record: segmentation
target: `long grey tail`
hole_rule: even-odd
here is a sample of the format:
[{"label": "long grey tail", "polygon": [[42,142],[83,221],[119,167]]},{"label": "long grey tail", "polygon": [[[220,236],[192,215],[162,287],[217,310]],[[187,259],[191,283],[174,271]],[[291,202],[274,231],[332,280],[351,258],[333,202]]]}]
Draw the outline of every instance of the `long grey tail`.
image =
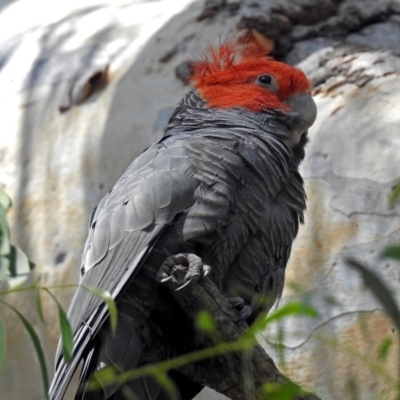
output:
[{"label": "long grey tail", "polygon": [[80,375],[79,383],[79,387],[76,395],[74,400],[94,400],[99,398],[99,394],[95,392],[88,390],[88,382],[90,378],[95,371],[98,365],[99,359],[100,349],[100,345],[96,343],[91,349],[88,354],[84,357],[84,361],[82,369]]}]

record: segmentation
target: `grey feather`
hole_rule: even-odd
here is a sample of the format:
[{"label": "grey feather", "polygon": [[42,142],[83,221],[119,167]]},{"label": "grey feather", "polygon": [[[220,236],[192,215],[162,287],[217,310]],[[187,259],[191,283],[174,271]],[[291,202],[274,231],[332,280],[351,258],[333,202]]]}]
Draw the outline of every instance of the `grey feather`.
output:
[{"label": "grey feather", "polygon": [[[100,365],[115,365],[123,370],[158,361],[189,351],[196,346],[193,327],[166,288],[159,285],[154,277],[166,257],[183,252],[194,252],[212,267],[211,277],[222,292],[229,296],[240,296],[254,309],[254,316],[263,309],[269,309],[280,296],[283,288],[285,268],[305,209],[305,194],[298,166],[304,156],[305,135],[296,148],[291,149],[282,138],[290,134],[290,125],[280,112],[251,113],[241,109],[220,110],[207,108],[196,92],[192,91],[186,95],[173,114],[165,137],[150,147],[134,161],[93,213],[82,261],[82,284],[101,288],[110,292],[117,303],[120,322],[116,336],[111,335],[107,322],[107,309],[100,299],[81,289],[77,291],[69,312],[74,334],[74,355],[70,364],[64,363],[60,349],[56,361],[56,372],[50,393],[52,399],[61,399],[74,371],[81,360],[86,359],[83,381]],[[131,382],[127,385],[140,399],[159,400],[169,398],[158,384],[147,378]],[[121,388],[113,386],[96,395],[85,392],[83,399],[123,399]],[[200,388],[180,376],[181,399],[189,399]]]}]

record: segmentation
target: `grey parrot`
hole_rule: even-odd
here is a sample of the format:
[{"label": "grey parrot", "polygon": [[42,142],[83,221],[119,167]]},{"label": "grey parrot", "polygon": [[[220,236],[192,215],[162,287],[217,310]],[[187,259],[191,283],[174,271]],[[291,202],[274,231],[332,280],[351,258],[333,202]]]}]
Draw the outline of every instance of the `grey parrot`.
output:
[{"label": "grey parrot", "polygon": [[[74,399],[126,399],[131,392],[140,400],[169,400],[169,395],[158,382],[149,377],[128,382],[125,386],[111,385],[96,391],[87,390],[85,383],[95,371],[112,365],[122,372],[193,351],[198,345],[193,324],[175,301],[169,288],[160,282],[160,267],[179,261],[180,254],[196,254],[210,269],[209,276],[226,298],[240,297],[251,311],[249,322],[262,311],[268,311],[282,293],[286,265],[306,207],[306,195],[298,168],[304,157],[308,129],[316,119],[316,107],[311,95],[310,82],[302,71],[268,57],[260,51],[250,50],[233,40],[209,51],[209,56],[193,65],[193,90],[186,94],[173,113],[164,137],[144,151],[130,166],[93,212],[81,267],[81,285],[107,290],[116,301],[118,312],[118,325],[115,332],[111,331],[107,306],[100,298],[81,288],[77,290],[68,313],[73,331],[74,345],[72,360],[65,362],[60,346],[56,359],[55,375],[50,391],[51,400],[62,400],[73,374],[81,363],[80,388]],[[170,374],[178,389],[181,400],[192,399],[203,387],[173,369]]]}]

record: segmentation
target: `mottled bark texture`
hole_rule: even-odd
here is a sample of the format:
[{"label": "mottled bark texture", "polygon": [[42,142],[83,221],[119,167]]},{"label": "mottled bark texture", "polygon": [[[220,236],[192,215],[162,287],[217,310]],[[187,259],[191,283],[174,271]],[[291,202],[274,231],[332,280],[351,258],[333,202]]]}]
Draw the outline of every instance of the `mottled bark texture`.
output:
[{"label": "mottled bark texture", "polygon": [[[259,398],[269,398],[261,390],[264,384],[270,383],[275,384],[291,384],[290,380],[283,375],[277,368],[273,360],[258,342],[254,339],[252,348],[239,352],[230,352],[223,355],[182,366],[180,371],[194,381],[204,386],[210,387],[233,400],[253,400]],[[201,311],[207,311],[212,315],[215,322],[215,331],[210,335],[202,334],[201,346],[212,347],[219,343],[227,343],[240,340],[249,327],[245,320],[238,320],[240,312],[220,292],[216,286],[206,275],[198,280],[194,280],[179,290],[175,290],[181,282],[171,279],[164,281],[169,287],[175,299],[190,318],[194,320]],[[295,396],[292,400],[318,400],[319,397],[311,393],[304,393]],[[178,266],[181,275],[182,267]]]}]

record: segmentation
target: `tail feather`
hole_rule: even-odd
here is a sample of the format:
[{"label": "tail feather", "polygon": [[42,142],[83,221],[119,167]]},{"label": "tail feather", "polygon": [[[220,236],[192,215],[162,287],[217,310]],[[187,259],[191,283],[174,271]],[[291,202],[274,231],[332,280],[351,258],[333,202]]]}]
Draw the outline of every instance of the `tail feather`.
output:
[{"label": "tail feather", "polygon": [[[108,314],[107,308],[103,305],[92,315],[87,324],[81,326],[74,336],[74,347],[72,359],[68,362],[64,360],[62,351],[60,348],[56,357],[56,362],[55,373],[49,392],[49,400],[63,400],[69,385],[74,374],[89,348],[93,348],[93,340]],[[95,321],[92,328],[90,327],[91,321]]]},{"label": "tail feather", "polygon": [[89,379],[94,372],[97,368],[100,351],[100,346],[96,343],[91,349],[89,353],[84,358],[84,363],[80,375],[79,384],[79,388],[74,400],[88,400],[92,399],[95,400],[96,395],[98,399],[98,394],[92,394],[92,392],[88,391],[88,383]]}]

